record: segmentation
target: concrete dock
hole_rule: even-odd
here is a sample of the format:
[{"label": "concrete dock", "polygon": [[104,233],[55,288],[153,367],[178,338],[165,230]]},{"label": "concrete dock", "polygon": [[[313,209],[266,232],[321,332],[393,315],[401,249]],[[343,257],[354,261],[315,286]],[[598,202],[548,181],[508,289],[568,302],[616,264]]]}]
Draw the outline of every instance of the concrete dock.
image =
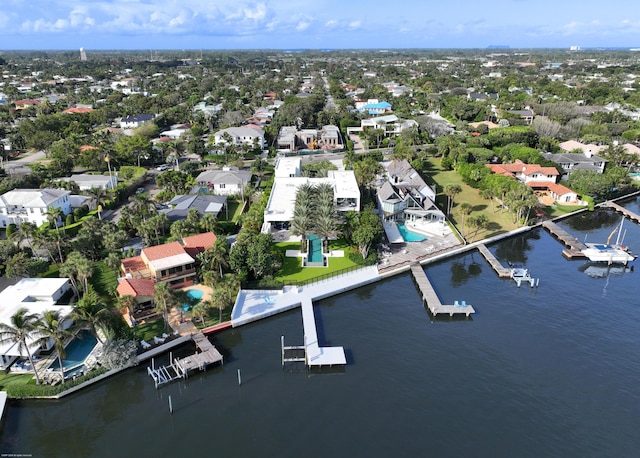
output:
[{"label": "concrete dock", "polygon": [[551,221],[544,221],[542,224],[549,232],[568,247],[568,248],[562,251],[563,255],[570,259],[583,258],[587,257],[581,252],[588,247],[586,245],[560,227],[555,223]]},{"label": "concrete dock", "polygon": [[512,269],[504,267],[497,259],[489,250],[484,244],[479,244],[477,247],[479,251],[494,270],[500,278],[512,278]]},{"label": "concrete dock", "polygon": [[432,315],[436,316],[440,314],[447,314],[451,316],[458,314],[463,314],[468,317],[471,314],[475,313],[475,311],[471,305],[467,304],[463,301],[460,303],[452,305],[446,305],[442,304],[430,282],[424,270],[420,264],[413,264],[411,267],[411,271],[416,282],[422,294],[422,297]]}]

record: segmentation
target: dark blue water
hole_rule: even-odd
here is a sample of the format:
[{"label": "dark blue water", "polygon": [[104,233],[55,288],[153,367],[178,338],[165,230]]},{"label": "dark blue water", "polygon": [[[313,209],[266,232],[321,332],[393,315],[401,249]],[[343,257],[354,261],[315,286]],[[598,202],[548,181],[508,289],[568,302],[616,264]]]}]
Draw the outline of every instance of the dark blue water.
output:
[{"label": "dark blue water", "polygon": [[[408,273],[318,303],[316,310],[319,338],[324,345],[343,345],[346,350],[349,365],[342,369],[309,372],[301,366],[280,367],[280,336],[285,334],[288,344],[302,343],[302,321],[299,309],[214,336],[214,343],[226,353],[225,365],[156,391],[144,365],[134,368],[92,388],[60,401],[12,402],[7,412],[0,451],[45,456],[298,456],[438,456],[537,457],[544,456],[617,457],[636,456],[640,447],[640,401],[637,386],[640,376],[640,310],[638,272],[601,268],[599,277],[587,274],[585,261],[569,261],[561,256],[563,246],[542,229],[489,246],[503,262],[523,262],[540,281],[539,288],[520,287],[499,278],[476,251],[425,268],[443,303],[464,299],[478,311],[471,319],[431,319]],[[560,223],[580,239],[604,240],[619,221],[619,215],[600,212]],[[627,221],[625,243],[640,254],[640,227]],[[168,413],[168,395],[172,396],[174,415]],[[242,387],[237,382],[237,369],[241,369]],[[636,201],[626,206],[640,210]]]}]

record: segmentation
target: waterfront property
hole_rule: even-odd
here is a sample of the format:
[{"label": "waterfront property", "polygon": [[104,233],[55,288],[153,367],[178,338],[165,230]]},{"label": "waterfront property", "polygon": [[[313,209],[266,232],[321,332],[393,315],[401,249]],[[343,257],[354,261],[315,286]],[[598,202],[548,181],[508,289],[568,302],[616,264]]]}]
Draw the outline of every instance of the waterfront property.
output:
[{"label": "waterfront property", "polygon": [[204,251],[215,243],[216,237],[212,232],[182,238],[182,242],[173,242],[155,246],[143,248],[140,255],[123,259],[121,267],[124,278],[145,279],[152,279],[155,283],[162,282],[169,283],[170,287],[177,288],[192,285],[196,277],[196,259],[197,254]]},{"label": "waterfront property", "polygon": [[[68,317],[72,310],[72,305],[66,305],[70,302],[64,299],[71,295],[71,286],[68,278],[24,278],[14,285],[8,287],[0,292],[0,322],[11,325],[11,316],[24,307],[31,314],[40,314],[47,310],[58,310],[64,322],[63,327],[67,328],[72,325],[72,320]],[[0,369],[6,369],[18,359],[28,357],[26,353],[20,351],[17,343],[8,341],[0,344]],[[30,337],[26,339],[32,354],[37,354],[41,351],[48,351],[52,349],[53,343],[51,339],[42,340],[35,337]]]},{"label": "waterfront property", "polygon": [[301,158],[297,157],[286,158],[282,157],[277,160],[276,164],[274,181],[269,199],[264,212],[264,223],[261,230],[264,233],[271,233],[279,227],[288,227],[294,216],[295,201],[298,190],[301,186],[306,184],[314,186],[325,183],[331,186],[333,190],[333,198],[335,209],[338,214],[354,211],[360,211],[360,191],[353,171],[341,170],[329,170],[327,177],[313,178],[300,176],[301,172]]},{"label": "waterfront property", "polygon": [[563,250],[562,254],[570,259],[579,258],[584,258],[585,256],[583,252],[587,247],[586,245],[560,227],[552,221],[544,221],[542,224],[549,232],[568,247],[567,249]]}]

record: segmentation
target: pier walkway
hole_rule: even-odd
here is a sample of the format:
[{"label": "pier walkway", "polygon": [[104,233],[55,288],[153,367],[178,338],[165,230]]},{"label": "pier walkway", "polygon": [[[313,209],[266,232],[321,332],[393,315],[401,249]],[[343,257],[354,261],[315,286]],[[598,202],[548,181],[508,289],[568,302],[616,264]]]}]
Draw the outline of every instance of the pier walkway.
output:
[{"label": "pier walkway", "polygon": [[323,347],[319,346],[312,301],[308,298],[304,298],[301,305],[304,331],[304,343],[306,363],[309,367],[319,366],[346,365],[346,357],[343,347]]},{"label": "pier walkway", "polygon": [[640,223],[640,215],[637,214],[625,208],[614,202],[610,201],[607,201],[602,204],[605,206],[612,208],[618,212],[622,213],[626,217],[637,223]]},{"label": "pier walkway", "polygon": [[424,270],[420,264],[413,264],[411,267],[411,271],[418,286],[422,294],[423,299],[426,303],[432,315],[436,316],[439,314],[448,314],[452,316],[456,314],[465,314],[467,317],[476,311],[463,300],[461,304],[447,305],[443,305],[440,300],[430,282]]},{"label": "pier walkway", "polygon": [[586,258],[582,251],[586,249],[586,245],[560,227],[555,223],[551,221],[544,221],[542,224],[547,230],[564,244],[569,247],[562,252],[564,256],[571,259],[578,258]]},{"label": "pier walkway", "polygon": [[512,269],[504,267],[497,259],[489,250],[484,244],[478,244],[477,248],[486,260],[498,275],[501,278],[512,278]]}]

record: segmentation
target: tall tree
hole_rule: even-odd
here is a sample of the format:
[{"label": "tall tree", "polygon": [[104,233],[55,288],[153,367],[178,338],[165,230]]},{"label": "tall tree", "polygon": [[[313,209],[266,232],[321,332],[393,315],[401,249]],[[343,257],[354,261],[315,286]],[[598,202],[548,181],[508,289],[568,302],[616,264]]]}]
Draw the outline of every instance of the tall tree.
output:
[{"label": "tall tree", "polygon": [[30,365],[33,369],[37,385],[41,383],[37,369],[33,362],[33,356],[29,348],[41,345],[37,338],[41,336],[38,330],[39,317],[35,314],[30,314],[26,308],[21,308],[10,317],[10,324],[4,323],[0,323],[0,343],[10,342],[18,345],[17,349],[21,354],[25,352],[29,361]]},{"label": "tall tree", "polygon": [[41,336],[44,338],[52,340],[55,353],[57,355],[60,369],[62,383],[64,383],[64,372],[63,361],[66,356],[65,349],[65,341],[74,335],[74,331],[73,328],[65,328],[65,318],[61,316],[60,311],[56,310],[47,310],[42,314],[42,318],[37,324],[37,329]]},{"label": "tall tree", "polygon": [[462,190],[461,186],[457,184],[449,184],[444,186],[444,193],[448,196],[448,201],[447,214],[451,213],[454,203],[454,199],[456,195],[460,193]]}]

